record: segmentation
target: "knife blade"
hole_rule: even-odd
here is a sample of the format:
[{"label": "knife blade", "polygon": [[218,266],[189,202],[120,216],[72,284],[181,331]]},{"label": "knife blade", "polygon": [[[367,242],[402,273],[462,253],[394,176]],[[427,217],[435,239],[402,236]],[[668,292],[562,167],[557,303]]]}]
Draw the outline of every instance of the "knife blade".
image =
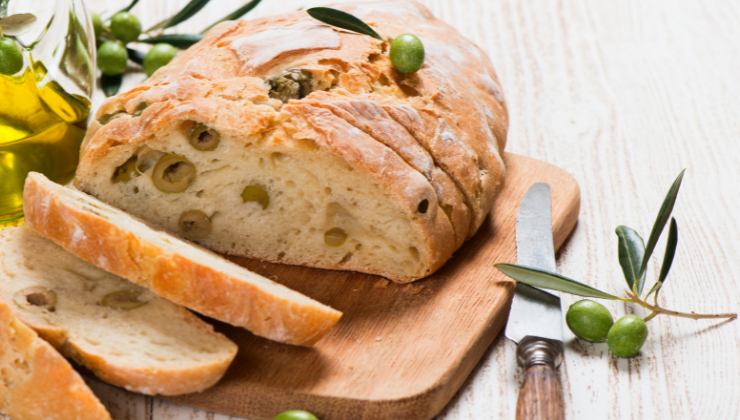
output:
[{"label": "knife blade", "polygon": [[[562,355],[562,315],[559,296],[525,284],[517,284],[513,298],[505,333],[506,337],[517,343],[517,361],[525,371],[525,378],[519,392],[517,403],[516,418],[520,420],[559,420],[564,418],[562,388],[557,371]],[[520,205],[517,216],[516,235],[517,264],[553,271],[556,269],[552,231],[551,197],[549,184],[535,183],[526,193]]]},{"label": "knife blade", "polygon": [[[552,228],[550,188],[546,183],[535,183],[526,193],[519,207],[516,224],[517,264],[552,271],[556,270]],[[526,336],[533,336],[562,341],[562,319],[559,296],[540,289],[522,284],[517,284],[510,311],[505,333],[506,337],[518,343]]]}]

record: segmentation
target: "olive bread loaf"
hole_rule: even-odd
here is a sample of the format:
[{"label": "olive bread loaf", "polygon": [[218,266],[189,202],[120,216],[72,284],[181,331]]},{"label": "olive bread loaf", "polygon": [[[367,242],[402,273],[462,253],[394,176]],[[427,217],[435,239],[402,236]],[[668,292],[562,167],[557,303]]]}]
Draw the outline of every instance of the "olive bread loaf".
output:
[{"label": "olive bread loaf", "polygon": [[[83,144],[75,183],[80,189],[137,216],[219,252],[284,263],[378,274],[401,283],[425,277],[440,267],[467,238],[473,236],[490,210],[505,173],[501,156],[506,140],[507,116],[500,87],[488,58],[480,49],[415,1],[383,1],[343,3],[338,7],[367,21],[386,41],[332,27],[311,18],[305,11],[250,21],[225,22],[211,29],[202,41],[181,54],[142,85],[110,99],[100,107]],[[420,71],[406,75],[396,72],[389,59],[388,39],[411,30],[424,42],[427,57]]]},{"label": "olive bread loaf", "polygon": [[78,257],[103,269],[149,289],[157,295],[213,318],[247,329],[260,336],[289,344],[310,345],[326,334],[341,316],[340,312],[196,246],[151,228],[139,220],[80,191],[54,183],[40,173],[30,172],[26,179],[23,199],[25,222],[31,228]]},{"label": "olive bread loaf", "polygon": [[109,414],[80,376],[65,359],[31,329],[15,317],[9,306],[0,299],[0,418],[31,420],[100,420],[111,419]]},{"label": "olive bread loaf", "polygon": [[15,315],[61,352],[89,369],[105,381],[132,391],[150,395],[176,395],[201,391],[216,383],[224,373],[237,353],[236,345],[188,310],[156,296],[145,289],[90,265],[25,227],[0,229],[0,297],[8,303]]}]

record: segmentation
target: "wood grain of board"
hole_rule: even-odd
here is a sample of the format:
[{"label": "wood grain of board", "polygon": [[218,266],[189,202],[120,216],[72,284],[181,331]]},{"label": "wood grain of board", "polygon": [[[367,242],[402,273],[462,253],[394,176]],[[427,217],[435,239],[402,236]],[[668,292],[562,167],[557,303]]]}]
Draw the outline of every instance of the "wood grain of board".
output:
[{"label": "wood grain of board", "polygon": [[[688,169],[675,212],[679,222],[680,236],[678,252],[662,299],[674,308],[701,311],[739,311],[740,197],[737,180],[740,175],[740,43],[740,3],[729,1],[687,0],[527,0],[422,0],[431,10],[480,45],[492,59],[503,86],[511,116],[507,150],[548,161],[569,170],[581,185],[582,205],[579,226],[558,258],[559,271],[605,289],[618,291],[623,281],[616,260],[616,242],[613,230],[618,224],[630,224],[646,236],[667,186],[682,166]],[[567,419],[740,419],[740,323],[721,324],[659,317],[650,322],[650,335],[639,359],[610,360],[605,345],[567,342],[562,373]],[[440,417],[446,419],[513,419],[521,376],[516,366],[514,345],[499,337]],[[162,400],[131,394],[94,381],[93,386],[117,419],[162,419],[225,420],[229,417]],[[194,32],[238,6],[243,0],[212,0],[197,16],[176,28],[182,32]],[[187,0],[140,1],[132,11],[148,26],[183,6]],[[265,0],[249,16],[261,16],[328,2],[296,0]],[[120,10],[123,0],[97,0],[86,2],[93,11]],[[634,310],[622,304],[607,304],[616,315]],[[129,87],[143,78],[132,75],[125,80]]]}]

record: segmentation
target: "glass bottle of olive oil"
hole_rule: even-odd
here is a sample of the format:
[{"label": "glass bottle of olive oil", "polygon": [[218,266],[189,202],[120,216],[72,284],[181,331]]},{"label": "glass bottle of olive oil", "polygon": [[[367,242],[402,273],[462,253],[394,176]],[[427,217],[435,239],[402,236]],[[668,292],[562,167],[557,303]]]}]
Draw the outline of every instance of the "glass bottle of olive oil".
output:
[{"label": "glass bottle of olive oil", "polygon": [[[94,62],[94,48],[87,41],[94,41],[84,10],[80,11],[81,3],[77,0],[56,0],[46,5],[51,12],[39,36],[24,44],[20,36],[18,41],[29,47],[23,49],[24,65],[20,71],[12,75],[0,74],[0,227],[18,222],[22,217],[22,195],[25,178],[29,171],[40,171],[56,182],[65,183],[73,177],[78,161],[79,147],[85,132],[86,121],[90,110],[89,96],[92,90]],[[33,2],[17,2],[28,4]]]}]

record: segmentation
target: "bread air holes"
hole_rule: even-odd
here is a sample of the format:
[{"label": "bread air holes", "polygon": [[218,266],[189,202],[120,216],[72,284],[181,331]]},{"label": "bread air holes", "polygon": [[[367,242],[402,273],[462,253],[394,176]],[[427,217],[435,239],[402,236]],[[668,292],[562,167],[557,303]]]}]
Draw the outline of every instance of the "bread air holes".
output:
[{"label": "bread air holes", "polygon": [[426,214],[428,210],[429,204],[429,200],[427,199],[423,199],[418,203],[417,208],[417,212],[421,214]]},{"label": "bread air holes", "polygon": [[32,286],[16,292],[14,299],[15,304],[22,308],[37,307],[45,309],[51,312],[55,312],[57,301],[57,295],[53,290],[40,286]]},{"label": "bread air holes", "polygon": [[216,149],[220,142],[220,134],[215,130],[199,122],[194,122],[193,121],[185,123],[185,128],[189,143],[196,149],[200,151],[211,151]]}]

